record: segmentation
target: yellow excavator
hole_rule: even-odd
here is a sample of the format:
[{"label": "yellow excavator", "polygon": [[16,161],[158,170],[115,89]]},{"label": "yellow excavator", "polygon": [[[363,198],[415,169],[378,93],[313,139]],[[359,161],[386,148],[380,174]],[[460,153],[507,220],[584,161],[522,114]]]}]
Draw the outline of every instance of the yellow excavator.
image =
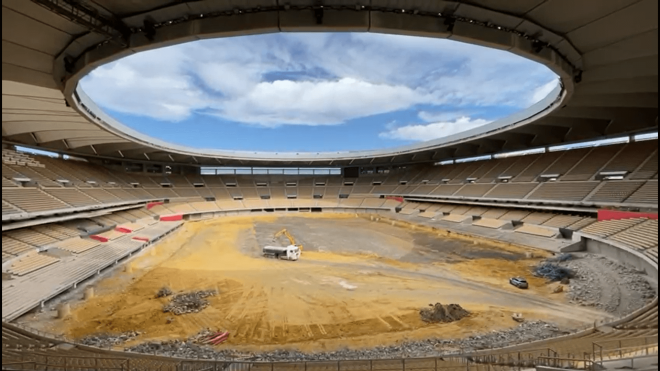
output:
[{"label": "yellow excavator", "polygon": [[274,235],[274,241],[278,238],[283,235],[288,239],[290,244],[299,248],[300,252],[302,252],[304,246],[297,244],[294,238],[287,230],[288,229],[283,229],[279,231]]}]

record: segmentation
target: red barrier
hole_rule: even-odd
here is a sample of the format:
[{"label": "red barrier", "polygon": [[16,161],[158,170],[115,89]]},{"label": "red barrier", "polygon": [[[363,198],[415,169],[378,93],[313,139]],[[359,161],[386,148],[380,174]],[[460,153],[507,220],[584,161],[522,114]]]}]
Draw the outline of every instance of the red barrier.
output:
[{"label": "red barrier", "polygon": [[403,202],[404,200],[404,198],[402,197],[386,197],[387,200],[395,200],[399,202]]},{"label": "red barrier", "polygon": [[134,231],[130,229],[125,227],[117,227],[116,226],[115,231],[123,233],[131,233]]},{"label": "red barrier", "polygon": [[154,207],[159,205],[163,205],[165,203],[161,202],[149,202],[151,203],[147,203],[146,207],[148,211],[149,210]]},{"label": "red barrier", "polygon": [[90,238],[101,242],[107,242],[109,241],[108,238],[98,235],[91,235]]},{"label": "red barrier", "polygon": [[131,239],[136,240],[147,242],[148,242],[151,240],[147,237],[136,236]]},{"label": "red barrier", "polygon": [[598,210],[598,221],[615,220],[635,218],[645,218],[657,220],[658,218],[658,213],[648,213],[630,212],[611,210]]},{"label": "red barrier", "polygon": [[178,214],[174,215],[161,216],[159,221],[179,221],[183,219],[183,215],[181,214]]}]

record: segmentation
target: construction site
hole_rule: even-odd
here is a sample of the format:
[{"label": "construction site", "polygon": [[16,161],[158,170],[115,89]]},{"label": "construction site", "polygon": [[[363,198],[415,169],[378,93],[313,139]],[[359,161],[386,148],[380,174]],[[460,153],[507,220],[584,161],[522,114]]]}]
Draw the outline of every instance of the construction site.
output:
[{"label": "construction site", "polygon": [[[460,339],[519,327],[518,321],[549,323],[566,330],[583,327],[609,316],[603,309],[572,304],[566,291],[556,289],[562,284],[532,275],[533,267],[554,255],[546,251],[468,236],[449,237],[409,224],[394,225],[357,214],[324,214],[233,216],[187,223],[166,239],[92,282],[66,295],[42,311],[25,315],[17,321],[51,333],[58,333],[91,345],[125,349],[147,343],[188,342],[223,335],[215,348],[254,353],[293,350],[307,353],[345,349],[365,349],[433,338]],[[262,247],[268,245],[286,246],[291,243],[302,246],[302,254],[297,262],[263,256]],[[521,290],[509,284],[509,277],[528,277],[529,289]],[[94,295],[82,296],[93,287]]]}]

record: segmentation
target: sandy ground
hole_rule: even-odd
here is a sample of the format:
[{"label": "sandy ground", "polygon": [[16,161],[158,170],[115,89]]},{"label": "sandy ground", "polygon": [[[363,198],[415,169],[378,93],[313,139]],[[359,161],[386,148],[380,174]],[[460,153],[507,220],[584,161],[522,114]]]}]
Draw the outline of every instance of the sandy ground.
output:
[{"label": "sandy ground", "polygon": [[[252,351],[292,348],[307,351],[331,350],[341,347],[366,347],[391,344],[399,341],[432,337],[457,338],[517,325],[510,317],[513,312],[521,312],[526,318],[552,321],[566,328],[581,326],[604,317],[603,312],[568,304],[564,294],[551,294],[553,287],[531,276],[529,268],[548,254],[519,247],[461,239],[451,239],[427,232],[392,226],[346,215],[311,215],[304,217],[227,217],[208,221],[187,223],[177,232],[96,285],[97,296],[89,301],[72,300],[73,315],[65,321],[42,317],[24,318],[35,327],[77,338],[100,332],[117,333],[136,330],[145,332],[134,342],[186,338],[205,328],[228,330],[231,335],[225,346]],[[161,311],[168,298],[155,299],[154,295],[161,286],[168,286],[176,292],[217,289],[220,295],[210,298],[211,305],[200,313],[175,316]],[[304,248],[301,260],[294,262],[263,258],[260,253],[261,245],[283,244],[287,240],[273,241],[273,234],[285,226]],[[470,317],[451,324],[428,324],[421,321],[418,313],[421,308],[435,302],[460,304],[472,313]],[[526,275],[532,287],[524,292],[508,285],[508,277]],[[535,258],[526,258],[524,253],[533,253]],[[171,324],[167,324],[167,317],[175,318]]]}]

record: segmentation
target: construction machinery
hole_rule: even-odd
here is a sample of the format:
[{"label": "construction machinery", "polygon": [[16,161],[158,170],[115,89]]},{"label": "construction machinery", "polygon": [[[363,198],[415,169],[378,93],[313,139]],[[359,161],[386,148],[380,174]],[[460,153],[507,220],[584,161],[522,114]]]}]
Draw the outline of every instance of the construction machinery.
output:
[{"label": "construction machinery", "polygon": [[279,237],[283,235],[289,240],[289,245],[285,247],[283,246],[263,246],[262,251],[264,256],[293,261],[298,260],[301,254],[302,249],[302,245],[297,245],[293,237],[286,229],[282,229],[274,235],[273,241],[276,242]]},{"label": "construction machinery", "polygon": [[278,238],[283,235],[289,240],[290,245],[297,246],[302,253],[303,247],[303,246],[299,244],[296,244],[296,242],[293,236],[289,233],[287,229],[283,229],[279,231],[274,235],[274,241]]},{"label": "construction machinery", "polygon": [[264,256],[279,259],[294,261],[298,260],[300,253],[300,249],[294,245],[290,245],[285,247],[281,246],[263,246],[262,251]]}]

